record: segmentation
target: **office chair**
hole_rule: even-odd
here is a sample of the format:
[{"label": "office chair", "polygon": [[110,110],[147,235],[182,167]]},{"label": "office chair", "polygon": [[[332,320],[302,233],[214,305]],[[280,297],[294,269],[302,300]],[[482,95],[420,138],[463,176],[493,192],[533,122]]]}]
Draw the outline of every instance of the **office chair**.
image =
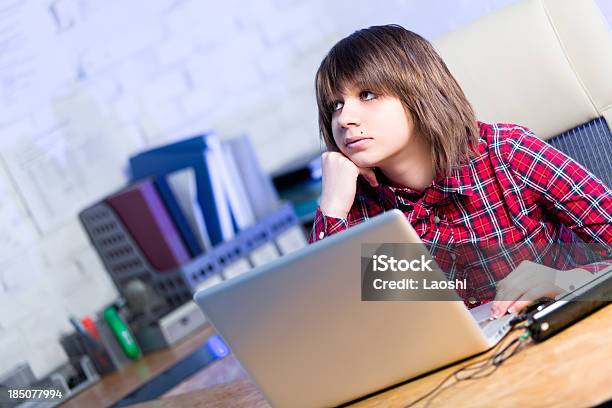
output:
[{"label": "office chair", "polygon": [[612,38],[612,30],[595,2],[591,0],[521,0],[496,11],[440,38],[433,42],[476,110],[479,120],[492,123],[515,123],[528,127],[538,136],[579,162],[608,185],[612,186]]}]

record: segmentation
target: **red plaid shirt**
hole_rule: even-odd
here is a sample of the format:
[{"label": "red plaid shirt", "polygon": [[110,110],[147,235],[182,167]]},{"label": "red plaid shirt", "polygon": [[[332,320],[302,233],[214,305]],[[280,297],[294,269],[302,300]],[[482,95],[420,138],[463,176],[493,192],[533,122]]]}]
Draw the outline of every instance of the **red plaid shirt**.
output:
[{"label": "red plaid shirt", "polygon": [[[375,189],[359,176],[355,201],[346,219],[325,216],[318,208],[309,241],[313,242],[351,227],[387,210],[398,208],[402,211],[449,279],[467,279],[468,288],[457,292],[471,307],[494,298],[496,282],[504,278],[524,259],[564,270],[583,265],[588,258],[584,252],[574,250],[561,254],[559,246],[577,242],[575,234],[607,260],[612,257],[612,191],[578,163],[538,138],[526,128],[509,124],[488,124],[479,122],[480,133],[479,154],[467,164],[455,169],[450,177],[437,179],[421,193],[407,188],[393,185],[377,170],[379,186]],[[608,263],[592,263],[590,270],[595,271]]]}]

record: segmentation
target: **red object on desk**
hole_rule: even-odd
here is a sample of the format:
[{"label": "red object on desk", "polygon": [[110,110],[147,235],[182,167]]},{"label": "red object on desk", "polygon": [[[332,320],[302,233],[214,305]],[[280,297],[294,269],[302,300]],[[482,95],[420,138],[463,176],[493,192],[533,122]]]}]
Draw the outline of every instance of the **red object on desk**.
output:
[{"label": "red object on desk", "polygon": [[88,333],[97,339],[100,339],[100,335],[95,324],[90,316],[86,316],[81,319],[81,323]]}]

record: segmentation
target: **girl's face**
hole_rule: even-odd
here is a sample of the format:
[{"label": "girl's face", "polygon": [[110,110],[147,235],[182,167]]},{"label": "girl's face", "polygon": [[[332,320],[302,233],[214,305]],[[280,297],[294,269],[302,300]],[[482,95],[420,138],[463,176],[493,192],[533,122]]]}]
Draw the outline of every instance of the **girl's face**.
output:
[{"label": "girl's face", "polygon": [[335,102],[331,125],[334,139],[341,152],[359,167],[380,167],[387,160],[406,152],[414,138],[414,124],[398,98],[389,96],[381,96],[369,91],[352,87],[343,93],[339,99]]}]

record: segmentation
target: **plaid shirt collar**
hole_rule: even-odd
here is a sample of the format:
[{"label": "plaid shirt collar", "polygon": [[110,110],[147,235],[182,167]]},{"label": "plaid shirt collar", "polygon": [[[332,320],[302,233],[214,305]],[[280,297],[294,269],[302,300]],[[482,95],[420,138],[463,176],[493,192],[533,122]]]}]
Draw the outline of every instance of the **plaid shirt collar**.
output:
[{"label": "plaid shirt collar", "polygon": [[386,209],[398,208],[401,205],[413,207],[423,198],[423,205],[428,206],[439,204],[452,198],[452,195],[457,194],[468,196],[474,195],[474,178],[470,163],[454,168],[450,175],[436,178],[431,185],[421,192],[416,191],[408,187],[393,185],[384,175],[379,169],[376,169],[377,177],[379,181],[378,192]]},{"label": "plaid shirt collar", "polygon": [[432,184],[433,188],[439,191],[443,194],[449,195],[455,193],[467,196],[471,196],[474,195],[474,179],[470,163],[468,163],[454,169],[448,177],[440,177],[434,180]]}]

